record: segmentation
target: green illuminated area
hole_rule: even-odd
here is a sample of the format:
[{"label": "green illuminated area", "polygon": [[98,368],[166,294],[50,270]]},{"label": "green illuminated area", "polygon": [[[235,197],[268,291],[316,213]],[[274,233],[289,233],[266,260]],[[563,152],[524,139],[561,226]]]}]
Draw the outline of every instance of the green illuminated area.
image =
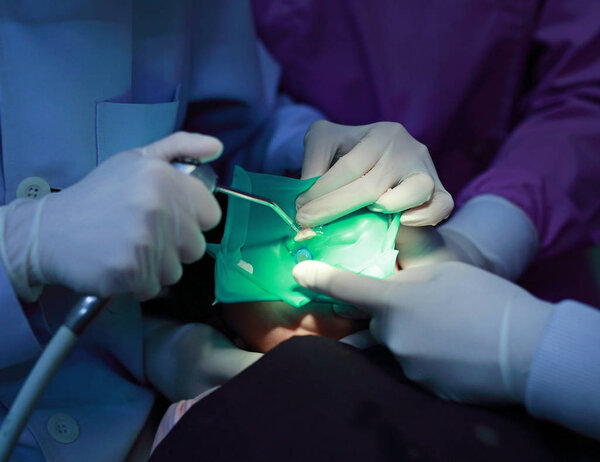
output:
[{"label": "green illuminated area", "polygon": [[[399,224],[399,216],[376,213],[363,209],[354,212],[331,223],[315,228],[316,236],[311,239],[299,242],[294,241],[295,233],[269,208],[230,196],[223,239],[220,245],[211,245],[210,250],[216,257],[216,299],[224,303],[276,300],[282,300],[297,308],[311,301],[333,301],[327,297],[308,291],[297,284],[292,275],[292,270],[297,262],[307,259],[319,260],[354,272],[381,278],[391,275],[394,271],[396,254],[394,243]],[[317,179],[299,180],[284,177],[252,173],[236,168],[232,187],[243,191],[274,200],[291,217],[296,217],[295,201],[298,195],[308,189]]]}]

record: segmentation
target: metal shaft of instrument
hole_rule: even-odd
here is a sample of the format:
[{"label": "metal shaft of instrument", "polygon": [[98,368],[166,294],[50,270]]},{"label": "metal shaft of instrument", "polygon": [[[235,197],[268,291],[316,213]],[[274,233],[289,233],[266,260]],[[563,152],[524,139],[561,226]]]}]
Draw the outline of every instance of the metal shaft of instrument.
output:
[{"label": "metal shaft of instrument", "polygon": [[296,233],[300,231],[300,229],[294,222],[285,212],[282,208],[272,201],[267,199],[265,199],[233,189],[219,186],[216,186],[214,191],[219,192],[233,196],[266,206],[270,208],[292,228]]},{"label": "metal shaft of instrument", "polygon": [[183,157],[175,160],[172,164],[175,168],[185,174],[193,176],[198,179],[212,192],[218,192],[230,195],[262,205],[269,207],[288,225],[297,233],[301,230],[295,223],[284,211],[281,207],[271,200],[257,196],[234,189],[220,186],[217,182],[218,176],[212,167],[208,164],[202,164],[199,160],[187,157]]}]

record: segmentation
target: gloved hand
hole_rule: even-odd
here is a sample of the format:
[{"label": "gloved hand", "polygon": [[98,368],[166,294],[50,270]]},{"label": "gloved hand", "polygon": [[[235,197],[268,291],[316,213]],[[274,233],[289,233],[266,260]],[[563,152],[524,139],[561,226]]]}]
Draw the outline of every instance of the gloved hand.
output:
[{"label": "gloved hand", "polygon": [[373,210],[388,213],[403,211],[401,223],[407,226],[434,225],[448,217],[453,207],[452,196],[443,188],[426,147],[417,141],[398,123],[382,122],[361,126],[345,126],[323,121],[319,121],[312,124],[305,136],[305,154],[302,171],[302,179],[323,175],[310,189],[298,197],[296,221],[305,228],[326,223],[367,205]]},{"label": "gloved hand", "polygon": [[141,300],[155,296],[162,286],[175,283],[182,275],[182,264],[198,260],[205,252],[205,241],[202,232],[215,226],[220,220],[221,212],[216,200],[201,182],[176,170],[168,163],[178,156],[191,156],[207,161],[213,159],[222,152],[222,143],[214,137],[180,132],[160,140],[148,146],[114,155],[79,182],[60,192],[46,196],[40,200],[17,200],[10,204],[6,213],[3,243],[9,275],[18,295],[26,299],[35,299],[36,294],[30,287],[45,284],[63,285],[78,292],[108,296],[121,293],[131,293]]},{"label": "gloved hand", "polygon": [[516,280],[536,254],[538,246],[537,230],[522,210],[502,197],[490,194],[485,194],[473,198],[456,211],[451,218],[439,226],[409,227],[401,225],[396,238],[395,247],[398,251],[398,262],[400,267],[404,269],[449,261],[461,261],[486,270],[510,280]]},{"label": "gloved hand", "polygon": [[535,351],[548,321],[554,309],[553,305],[537,299],[519,287],[503,279],[469,265],[453,262],[410,269],[396,273],[385,280],[379,280],[337,269],[316,261],[305,261],[294,267],[294,277],[303,286],[365,309],[373,314],[371,329],[373,336],[389,348],[403,367],[405,375],[443,398],[464,402],[523,402],[528,375]]},{"label": "gloved hand", "polygon": [[144,321],[144,362],[146,374],[149,382],[171,401],[190,399],[212,388],[223,384],[262,357],[262,354],[243,350],[234,345],[217,329],[207,324],[195,323],[180,324],[174,321],[145,316]]}]

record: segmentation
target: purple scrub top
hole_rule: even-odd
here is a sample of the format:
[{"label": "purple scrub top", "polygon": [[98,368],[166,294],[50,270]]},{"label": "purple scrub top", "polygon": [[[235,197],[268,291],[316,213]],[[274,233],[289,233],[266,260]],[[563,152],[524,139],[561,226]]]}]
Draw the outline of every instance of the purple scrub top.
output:
[{"label": "purple scrub top", "polygon": [[421,0],[252,0],[259,34],[283,69],[282,89],[294,98],[317,107],[332,121],[345,124],[365,124],[383,120],[400,121],[414,137],[428,146],[442,182],[457,200],[458,206],[476,195],[487,193],[501,195],[521,208],[531,219],[539,232],[540,246],[538,260],[521,281],[529,290],[551,300],[567,297],[598,304],[597,293],[581,249],[600,240],[600,2],[593,0]]}]

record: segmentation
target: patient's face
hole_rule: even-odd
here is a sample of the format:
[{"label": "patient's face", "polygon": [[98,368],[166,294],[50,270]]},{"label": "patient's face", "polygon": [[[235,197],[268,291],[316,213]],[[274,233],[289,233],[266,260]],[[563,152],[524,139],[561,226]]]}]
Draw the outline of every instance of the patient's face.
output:
[{"label": "patient's face", "polygon": [[368,326],[368,320],[360,320],[343,318],[335,314],[330,303],[313,302],[298,308],[281,301],[260,301],[222,305],[222,320],[237,336],[236,343],[240,346],[253,351],[266,352],[291,337],[301,335],[317,335],[335,339],[339,339],[351,334]]}]

